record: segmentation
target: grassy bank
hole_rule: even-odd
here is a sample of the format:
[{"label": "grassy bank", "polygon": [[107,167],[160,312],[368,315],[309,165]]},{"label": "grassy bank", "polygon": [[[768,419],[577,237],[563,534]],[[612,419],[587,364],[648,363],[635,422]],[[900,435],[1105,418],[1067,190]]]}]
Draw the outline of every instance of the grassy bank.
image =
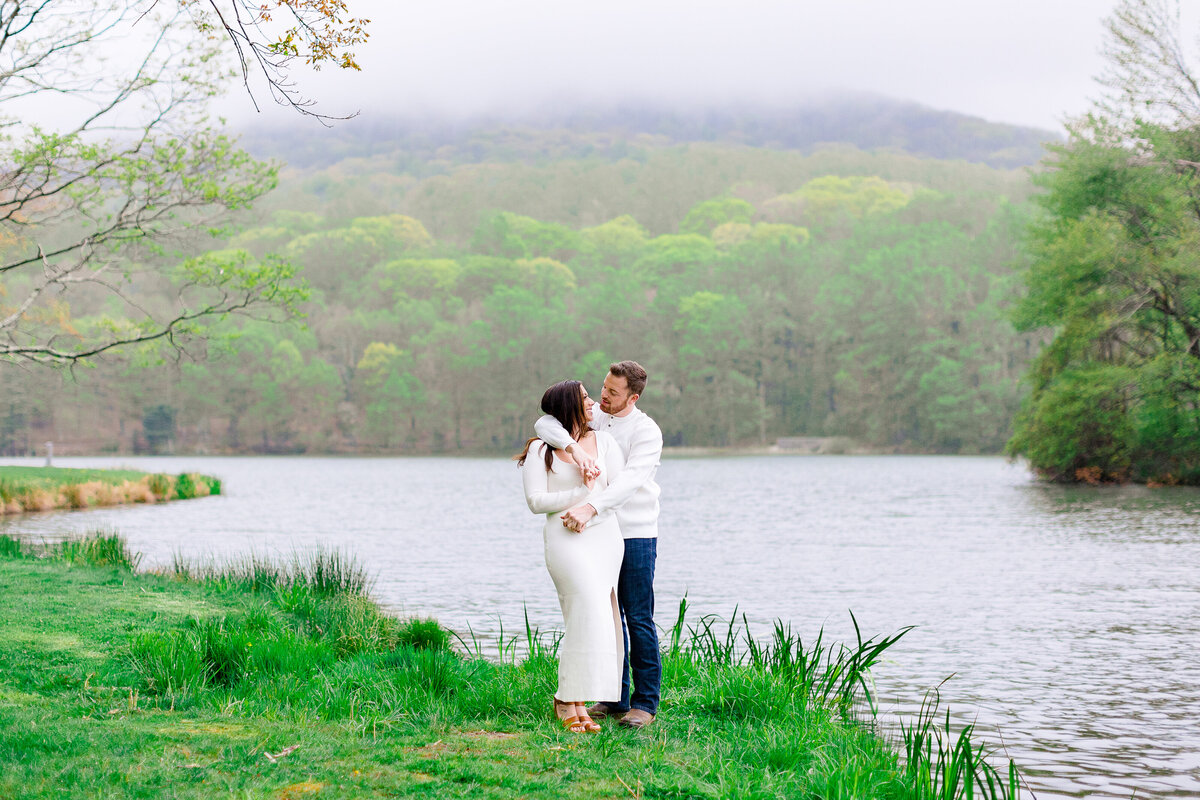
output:
[{"label": "grassy bank", "polygon": [[184,473],[176,476],[128,470],[114,470],[0,466],[0,515],[59,509],[76,509],[134,503],[150,503],[220,494],[221,486],[219,479],[192,473]]},{"label": "grassy bank", "polygon": [[910,724],[901,741],[889,744],[852,716],[862,713],[867,670],[903,633],[841,646],[803,645],[781,625],[768,642],[750,644],[743,629],[706,618],[687,625],[683,616],[666,638],[664,705],[655,726],[633,733],[608,724],[600,735],[570,734],[551,721],[550,700],[556,674],[555,641],[529,630],[485,657],[477,641],[458,642],[434,622],[391,618],[369,599],[369,576],[345,554],[323,553],[281,564],[253,558],[231,565],[176,565],[165,574],[134,573],[136,558],[115,535],[41,547],[39,551],[0,536],[0,797],[169,797],[790,798],[799,797],[866,798],[1003,797],[1013,790],[981,761],[969,733],[942,730],[933,711]]}]

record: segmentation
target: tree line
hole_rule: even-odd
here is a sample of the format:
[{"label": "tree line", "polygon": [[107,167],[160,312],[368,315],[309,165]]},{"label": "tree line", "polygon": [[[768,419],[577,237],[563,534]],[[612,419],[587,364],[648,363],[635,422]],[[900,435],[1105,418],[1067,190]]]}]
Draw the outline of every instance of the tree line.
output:
[{"label": "tree line", "polygon": [[[873,447],[922,452],[996,452],[1004,446],[1021,396],[1020,376],[1038,348],[1040,334],[1015,332],[1007,316],[1023,264],[1020,237],[1032,209],[1025,200],[988,190],[1017,183],[999,174],[980,187],[954,163],[923,165],[941,188],[869,175],[832,174],[848,158],[843,150],[827,164],[828,171],[790,185],[738,184],[683,209],[666,233],[655,233],[629,213],[592,225],[574,226],[504,210],[481,214],[474,228],[456,238],[436,238],[422,219],[400,213],[347,216],[328,188],[297,178],[288,204],[315,210],[275,207],[222,248],[202,256],[207,270],[248,269],[278,256],[308,284],[304,324],[229,318],[186,356],[149,346],[76,372],[77,383],[46,391],[54,376],[38,373],[7,376],[8,409],[0,408],[0,447],[36,446],[52,427],[97,449],[198,449],[219,452],[444,452],[508,450],[526,437],[543,387],[567,376],[598,384],[610,360],[637,358],[652,374],[643,407],[658,420],[670,446],[730,446],[769,443],[782,436],[845,437]],[[912,157],[892,156],[891,173],[912,167]],[[860,156],[882,164],[888,156]]]}]

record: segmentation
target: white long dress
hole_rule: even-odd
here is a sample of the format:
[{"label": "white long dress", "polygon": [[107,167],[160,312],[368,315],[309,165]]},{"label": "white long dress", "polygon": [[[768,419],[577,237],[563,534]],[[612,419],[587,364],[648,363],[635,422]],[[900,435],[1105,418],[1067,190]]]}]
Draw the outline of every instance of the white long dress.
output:
[{"label": "white long dress", "polygon": [[550,470],[545,469],[545,443],[539,440],[532,444],[523,467],[524,492],[531,512],[545,514],[544,535],[546,564],[556,588],[564,621],[564,633],[559,650],[559,679],[556,697],[562,701],[614,700],[620,697],[624,649],[617,597],[617,583],[624,553],[624,541],[614,513],[610,511],[595,516],[579,534],[566,529],[561,522],[562,513],[586,501],[590,494],[603,490],[623,467],[623,456],[615,440],[607,433],[597,432],[597,464],[602,470],[591,490],[584,486],[578,467],[553,458]]}]

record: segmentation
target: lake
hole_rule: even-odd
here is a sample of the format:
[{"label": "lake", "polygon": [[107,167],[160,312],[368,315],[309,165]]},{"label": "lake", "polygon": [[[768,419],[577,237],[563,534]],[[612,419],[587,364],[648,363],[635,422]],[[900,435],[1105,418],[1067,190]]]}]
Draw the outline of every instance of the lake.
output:
[{"label": "lake", "polygon": [[[977,722],[984,737],[1017,761],[1038,797],[1200,797],[1200,589],[1200,489],[1054,486],[1034,481],[1023,467],[995,457],[873,456],[757,456],[665,459],[657,477],[663,489],[657,584],[658,622],[668,628],[686,592],[692,615],[745,613],[754,629],[766,636],[777,617],[811,641],[822,627],[836,639],[852,639],[851,609],[866,636],[915,625],[874,672],[885,721],[916,710],[925,691],[953,675],[940,691],[959,723]],[[284,554],[319,544],[350,548],[377,574],[376,597],[403,613],[435,617],[449,627],[493,643],[500,630],[523,630],[524,611],[544,631],[561,625],[556,598],[543,563],[540,520],[525,509],[517,468],[501,458],[304,458],[56,458],[56,466],[129,466],[150,471],[200,471],[224,479],[224,496],[168,504],[36,515],[0,522],[0,530],[47,538],[101,527],[118,530],[145,557],[143,567],[167,564],[176,552],[191,558],[254,552]]]}]

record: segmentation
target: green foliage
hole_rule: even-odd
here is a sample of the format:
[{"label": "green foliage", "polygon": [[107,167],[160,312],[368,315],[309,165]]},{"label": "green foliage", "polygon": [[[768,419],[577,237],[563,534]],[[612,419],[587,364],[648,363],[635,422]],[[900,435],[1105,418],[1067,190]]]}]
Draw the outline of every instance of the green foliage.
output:
[{"label": "green foliage", "polygon": [[[599,382],[609,361],[632,357],[647,365],[652,379],[640,406],[661,422],[668,445],[768,445],[781,436],[844,437],[869,447],[909,451],[994,452],[1004,445],[1022,393],[1017,378],[1043,336],[1015,333],[1007,316],[1022,255],[1018,236],[1031,212],[1019,199],[1029,189],[1026,178],[981,167],[830,148],[810,156],[759,151],[692,148],[655,154],[647,163],[557,165],[554,175],[497,165],[491,184],[475,184],[479,170],[441,176],[400,204],[405,216],[342,208],[357,185],[348,172],[308,178],[278,202],[321,211],[279,211],[245,235],[244,250],[215,251],[202,259],[211,274],[269,264],[269,250],[285,252],[313,291],[288,301],[307,315],[307,328],[231,317],[209,329],[206,358],[156,370],[102,367],[84,377],[114,407],[150,409],[167,401],[176,412],[176,448],[261,453],[511,451],[527,438],[538,389],[568,376]],[[514,199],[566,192],[568,187],[592,186],[605,200],[563,216],[555,203],[537,215]],[[97,401],[29,390],[64,413]]]},{"label": "green foliage", "polygon": [[679,227],[680,233],[709,236],[717,227],[728,224],[749,224],[755,213],[755,207],[741,198],[725,197],[703,201],[692,208],[684,218]]},{"label": "green foliage", "polygon": [[902,209],[909,202],[909,194],[877,176],[858,176],[846,177],[831,175],[813,179],[796,191],[767,200],[763,206],[764,213],[773,221],[814,226],[824,226],[843,220],[859,220],[869,216],[885,214]]},{"label": "green foliage", "polygon": [[1200,483],[1200,270],[1195,257],[1200,225],[1195,209],[1200,196],[1200,179],[1190,164],[1200,156],[1200,142],[1191,128],[1180,130],[1140,122],[1127,129],[1090,117],[1056,153],[1054,169],[1039,179],[1048,191],[1040,201],[1046,213],[1030,231],[1033,262],[1026,278],[1027,292],[1013,312],[1020,329],[1051,328],[1056,333],[1052,344],[1038,357],[1030,372],[1031,393],[1018,419],[1008,452],[1025,456],[1038,471],[1054,480],[1091,482],[1137,480],[1167,483]]},{"label": "green foliage", "polygon": [[1124,481],[1130,476],[1134,435],[1130,417],[1130,408],[1134,401],[1134,372],[1122,366],[1099,363],[1060,372],[1043,390],[1035,392],[1017,419],[1017,431],[1009,444],[1012,451],[1025,455],[1039,470],[1052,479],[1072,481],[1090,474],[1093,480]]},{"label": "green foliage", "polygon": [[190,499],[197,496],[197,489],[196,482],[192,475],[185,473],[181,473],[175,480],[174,492],[176,499]]}]

